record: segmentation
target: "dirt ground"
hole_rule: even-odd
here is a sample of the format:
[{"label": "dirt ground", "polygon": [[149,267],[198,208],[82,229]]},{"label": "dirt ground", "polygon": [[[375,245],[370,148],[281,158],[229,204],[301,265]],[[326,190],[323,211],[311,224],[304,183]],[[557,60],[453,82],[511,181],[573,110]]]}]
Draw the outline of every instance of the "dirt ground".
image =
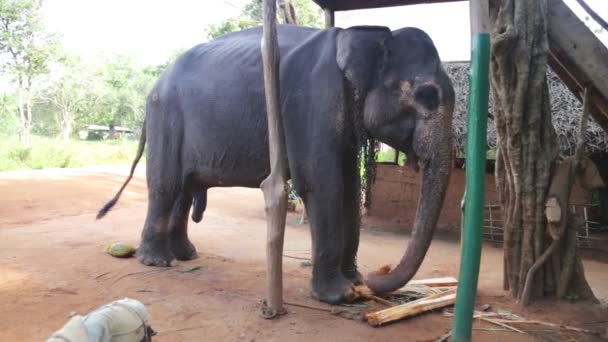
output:
[{"label": "dirt ground", "polygon": [[[112,195],[124,179],[128,167],[91,167],[79,169],[0,173],[0,341],[40,341],[64,324],[71,312],[85,313],[104,303],[125,297],[136,298],[149,306],[152,326],[158,332],[157,341],[432,341],[450,329],[452,319],[437,312],[373,329],[363,322],[349,320],[324,312],[288,305],[289,314],[277,320],[267,321],[260,318],[257,303],[264,296],[265,258],[265,225],[262,194],[259,190],[236,188],[210,190],[208,208],[201,224],[190,223],[190,235],[199,252],[199,258],[171,268],[151,268],[139,264],[136,259],[114,259],[103,251],[106,244],[121,240],[137,245],[146,210],[146,186],[141,170],[129,186],[115,209],[102,221],[95,221],[95,212]],[[478,305],[491,304],[493,309],[509,310],[522,316],[591,329],[607,329],[608,272],[604,261],[584,260],[586,273],[592,287],[605,306],[576,302],[542,303],[523,309],[511,301],[502,289],[502,250],[486,243],[483,250]],[[291,256],[284,259],[285,297],[288,302],[330,308],[311,299],[309,293],[310,268],[303,267],[299,258],[309,257],[310,239],[307,225],[297,225],[297,215],[289,214],[284,254]],[[362,233],[359,261],[364,274],[383,264],[396,262],[401,255],[408,236],[369,221]],[[459,245],[457,237],[441,234],[435,238],[417,278],[457,275],[459,264]],[[589,336],[542,332],[539,327],[527,327],[528,335],[496,330],[498,327],[476,322],[474,340],[485,341],[592,340]],[[203,266],[194,272],[179,272],[191,266]]]}]

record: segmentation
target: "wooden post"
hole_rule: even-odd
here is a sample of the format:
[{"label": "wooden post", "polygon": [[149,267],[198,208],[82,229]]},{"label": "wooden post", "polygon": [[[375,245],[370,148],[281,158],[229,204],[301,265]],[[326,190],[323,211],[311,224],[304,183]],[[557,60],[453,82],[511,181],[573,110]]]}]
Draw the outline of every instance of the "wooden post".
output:
[{"label": "wooden post", "polygon": [[335,14],[333,10],[326,8],[324,9],[325,19],[325,27],[327,28],[334,27],[335,25]]},{"label": "wooden post", "polygon": [[280,57],[276,24],[276,0],[264,0],[264,22],[262,44],[265,94],[268,123],[268,134],[270,165],[270,175],[260,184],[264,195],[267,224],[267,306],[262,309],[262,316],[269,319],[284,313],[282,291],[282,259],[287,203],[286,178],[287,160],[284,134],[280,109],[279,61]]}]

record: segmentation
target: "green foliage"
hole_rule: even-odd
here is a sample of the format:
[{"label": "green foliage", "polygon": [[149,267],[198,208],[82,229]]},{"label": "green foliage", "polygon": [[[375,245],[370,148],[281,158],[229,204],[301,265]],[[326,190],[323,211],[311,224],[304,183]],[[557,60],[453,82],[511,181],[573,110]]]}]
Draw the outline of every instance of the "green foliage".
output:
[{"label": "green foliage", "polygon": [[[96,99],[98,90],[100,86],[91,67],[87,66],[77,56],[64,55],[59,62],[51,64],[51,72],[42,79],[41,86],[37,91],[37,97],[36,110],[48,115],[39,115],[42,117],[51,117],[55,127],[59,128],[64,139],[69,139],[72,133],[75,119],[77,115],[83,108],[85,103],[92,99]],[[50,129],[44,129],[44,131],[50,131]]]},{"label": "green foliage", "polygon": [[[207,33],[208,39],[213,39],[225,34],[253,27],[263,24],[262,0],[250,0],[243,8],[241,15],[226,20],[216,25],[210,25],[207,29]],[[322,16],[322,10],[310,0],[290,0],[295,9],[298,25],[319,28],[323,27]],[[279,22],[283,23],[283,18],[279,18]]]},{"label": "green foliage", "polygon": [[[378,151],[376,157],[376,161],[378,162],[382,162],[391,163],[395,161],[395,150],[391,148],[392,149],[390,149],[386,151]],[[405,153],[400,153],[399,155],[398,164],[402,166],[405,165],[406,157]]]},{"label": "green foliage", "polygon": [[32,92],[38,77],[48,72],[48,65],[56,56],[60,48],[57,37],[45,31],[43,23],[40,18],[41,0],[0,0],[0,71],[12,76],[12,80],[17,86],[17,94],[22,104],[19,108],[20,128],[20,135],[24,144],[28,145],[32,121]]},{"label": "green foliage", "polygon": [[322,14],[322,10],[312,1],[308,0],[291,0],[291,1],[295,8],[298,22],[298,25],[310,27],[320,28],[324,28],[324,23]]},{"label": "green foliage", "polygon": [[259,25],[256,22],[246,18],[240,17],[235,18],[231,18],[224,21],[219,24],[215,25],[210,25],[207,32],[208,39],[213,39],[228,33],[234,32],[253,27]]},{"label": "green foliage", "polygon": [[88,165],[121,164],[126,164],[131,162],[136,153],[138,142],[130,140],[90,141],[73,140],[66,142],[52,138],[33,136],[31,147],[25,148],[21,146],[16,136],[10,137],[0,136],[0,171],[33,169],[78,167]]},{"label": "green foliage", "polygon": [[[85,62],[74,56],[65,56],[60,60],[51,64],[52,73],[43,77],[40,86],[36,88],[32,109],[34,119],[32,131],[36,134],[52,137],[61,135],[68,136],[91,124],[125,126],[139,131],[144,118],[146,97],[153,84],[168,64],[143,67],[135,64],[131,59],[123,56],[101,60]],[[18,116],[16,105],[12,105],[11,99],[7,99],[5,106],[0,107],[0,115]],[[12,133],[5,129],[0,125],[1,132]]]},{"label": "green foliage", "polygon": [[185,268],[184,269],[179,271],[181,273],[190,273],[205,269],[205,266],[199,265],[195,266],[193,266]]},{"label": "green foliage", "polygon": [[103,65],[99,76],[103,80],[105,88],[104,92],[100,97],[97,108],[91,108],[88,113],[95,115],[92,119],[90,123],[107,125],[112,124],[116,126],[125,126],[129,127],[142,125],[144,114],[146,96],[157,77],[154,73],[144,73],[142,69],[137,67],[130,58],[123,56],[119,56]]},{"label": "green foliage", "polygon": [[[32,112],[33,120],[32,133],[48,137],[69,136],[91,124],[104,125],[126,126],[138,132],[141,128],[145,112],[145,101],[152,86],[169,64],[139,66],[128,57],[120,56],[103,59],[84,61],[74,56],[64,55],[62,58],[50,64],[51,73],[42,77],[33,91]],[[19,130],[19,114],[16,95],[8,94],[0,97],[0,135],[15,135]],[[170,57],[172,62],[175,57]]]},{"label": "green foliage", "polygon": [[11,94],[6,94],[4,95],[0,95],[0,134],[10,135],[15,134],[19,131],[18,107],[16,96]]},{"label": "green foliage", "polygon": [[78,92],[71,92],[73,96],[81,99],[78,103],[75,112],[76,129],[81,129],[90,124],[124,126],[137,130],[142,124],[145,113],[145,101],[152,86],[166,67],[166,65],[148,66],[142,67],[135,64],[132,59],[124,56],[117,56],[103,61],[97,65],[88,67],[89,81],[81,85],[85,91],[81,91],[80,96],[76,96]]},{"label": "green foliage", "polygon": [[47,72],[48,63],[54,56],[59,46],[56,37],[46,32],[40,18],[41,1],[31,0],[0,0],[0,55],[5,55],[0,61],[0,70],[4,69],[15,76],[24,78],[33,77]]},{"label": "green foliage", "polygon": [[13,149],[8,151],[8,154],[9,158],[15,161],[24,163],[28,161],[30,159],[31,153],[31,147],[26,147],[18,146]]}]

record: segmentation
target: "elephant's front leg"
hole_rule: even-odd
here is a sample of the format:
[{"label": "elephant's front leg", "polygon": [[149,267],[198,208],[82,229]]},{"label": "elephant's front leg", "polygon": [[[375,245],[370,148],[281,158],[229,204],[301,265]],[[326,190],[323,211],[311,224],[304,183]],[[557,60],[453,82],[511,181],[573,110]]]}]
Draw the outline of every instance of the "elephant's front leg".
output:
[{"label": "elephant's front leg", "polygon": [[360,181],[359,170],[357,166],[357,155],[356,151],[351,151],[344,156],[343,174],[344,186],[342,220],[344,236],[344,251],[342,261],[342,269],[344,276],[350,280],[356,285],[361,285],[363,282],[363,276],[357,271],[356,257],[359,245],[360,231]]},{"label": "elephant's front leg", "polygon": [[192,196],[190,193],[182,192],[176,201],[173,208],[169,223],[169,227],[170,247],[173,254],[178,260],[188,260],[195,259],[197,255],[196,249],[189,239],[187,234],[188,222],[188,215],[192,202]]},{"label": "elephant's front leg", "polygon": [[353,283],[343,275],[342,266],[342,261],[344,250],[344,237],[342,221],[343,195],[341,184],[328,185],[324,186],[316,186],[317,190],[307,193],[305,203],[310,223],[312,239],[313,274],[312,281],[312,295],[322,301],[333,304],[352,300],[354,296],[353,289]]}]

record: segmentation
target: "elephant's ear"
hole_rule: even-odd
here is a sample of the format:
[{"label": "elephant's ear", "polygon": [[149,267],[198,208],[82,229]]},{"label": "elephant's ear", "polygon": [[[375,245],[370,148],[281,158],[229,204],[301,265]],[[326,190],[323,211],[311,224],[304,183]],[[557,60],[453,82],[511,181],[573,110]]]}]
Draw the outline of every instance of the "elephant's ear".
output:
[{"label": "elephant's ear", "polygon": [[339,67],[348,81],[349,81],[355,90],[357,96],[361,96],[367,92],[381,70],[385,61],[387,51],[386,40],[390,38],[392,34],[387,27],[359,26],[340,31],[337,37],[337,43],[336,60]]}]

